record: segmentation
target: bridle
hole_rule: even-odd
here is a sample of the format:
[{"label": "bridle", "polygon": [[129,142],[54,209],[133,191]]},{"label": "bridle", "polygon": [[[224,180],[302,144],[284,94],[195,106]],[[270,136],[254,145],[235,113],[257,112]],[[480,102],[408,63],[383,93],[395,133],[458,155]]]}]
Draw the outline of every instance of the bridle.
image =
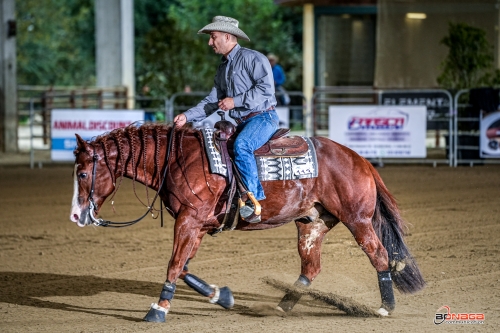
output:
[{"label": "bridle", "polygon": [[[143,219],[152,211],[155,202],[158,197],[161,190],[165,181],[171,152],[173,144],[174,133],[175,129],[175,122],[170,133],[167,148],[167,153],[165,161],[165,165],[162,180],[154,197],[150,206],[147,207],[147,211],[140,217],[134,220],[125,222],[117,222],[101,219],[103,218],[97,218],[94,216],[94,212],[98,207],[94,200],[93,196],[95,187],[96,170],[98,158],[99,157],[95,152],[95,147],[94,147],[92,175],[91,189],[88,197],[89,203],[89,214],[93,224],[97,226],[119,228],[133,225],[137,223]],[[163,226],[163,217],[162,210],[160,207],[160,210],[162,221],[161,225]]]}]

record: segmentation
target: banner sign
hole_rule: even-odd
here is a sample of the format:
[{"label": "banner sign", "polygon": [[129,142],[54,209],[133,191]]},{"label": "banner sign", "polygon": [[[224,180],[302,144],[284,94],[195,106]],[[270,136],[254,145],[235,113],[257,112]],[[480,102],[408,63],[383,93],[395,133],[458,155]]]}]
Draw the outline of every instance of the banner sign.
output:
[{"label": "banner sign", "polygon": [[100,110],[78,109],[54,109],[51,113],[51,159],[55,161],[74,161],[73,151],[76,146],[76,139],[75,134],[79,134],[83,139],[87,140],[114,129],[127,126],[132,123],[138,121],[143,121],[144,117],[144,111],[140,110]]},{"label": "banner sign", "polygon": [[[213,112],[210,116],[199,122],[192,123],[194,127],[199,128],[208,127],[213,128],[216,122],[220,121],[221,119],[217,112]],[[280,121],[279,127],[284,128],[289,128],[289,107],[276,107],[276,111],[279,118],[279,123]],[[235,125],[237,124],[233,119],[229,117],[229,113],[227,111],[225,114],[225,119],[231,122]]]},{"label": "banner sign", "polygon": [[500,112],[493,112],[481,118],[480,125],[480,158],[500,158]]},{"label": "banner sign", "polygon": [[426,106],[371,106],[361,105],[359,106],[329,106],[329,138],[341,144],[346,146],[367,158],[426,158]]},{"label": "banner sign", "polygon": [[441,115],[449,115],[450,111],[450,97],[446,94],[442,92],[382,92],[379,104],[387,106],[391,105],[398,106],[426,106],[429,119],[430,120],[436,116]]},{"label": "banner sign", "polygon": [[446,93],[437,91],[435,92],[382,92],[379,101],[381,105],[390,106],[388,105],[401,106],[417,106],[419,105],[427,107],[427,119],[429,122],[427,125],[429,130],[438,129],[448,129],[449,125],[448,121],[450,114],[450,97]]}]

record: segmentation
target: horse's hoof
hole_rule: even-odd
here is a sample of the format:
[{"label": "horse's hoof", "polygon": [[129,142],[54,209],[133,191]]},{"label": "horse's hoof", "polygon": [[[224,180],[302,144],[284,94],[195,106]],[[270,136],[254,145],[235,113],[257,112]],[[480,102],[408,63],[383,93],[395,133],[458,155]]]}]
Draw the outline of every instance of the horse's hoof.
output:
[{"label": "horse's hoof", "polygon": [[226,309],[231,309],[234,305],[234,299],[233,295],[231,291],[228,287],[224,287],[220,288],[220,295],[218,300],[216,303]]},{"label": "horse's hoof", "polygon": [[150,322],[164,322],[167,320],[165,319],[167,312],[168,314],[168,309],[162,307],[154,303],[152,303],[150,309],[146,315],[143,319],[143,321]]}]

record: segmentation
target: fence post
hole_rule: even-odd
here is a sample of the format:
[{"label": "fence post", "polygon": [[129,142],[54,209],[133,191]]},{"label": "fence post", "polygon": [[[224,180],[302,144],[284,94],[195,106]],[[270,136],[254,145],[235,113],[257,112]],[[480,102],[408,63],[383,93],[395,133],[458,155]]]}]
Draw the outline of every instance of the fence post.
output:
[{"label": "fence post", "polygon": [[304,100],[305,106],[303,115],[304,121],[305,137],[310,137],[314,135],[313,126],[313,115],[312,117],[313,108],[314,92],[311,98],[312,99],[306,99],[308,98],[304,96]]},{"label": "fence post", "polygon": [[34,156],[33,137],[33,131],[34,113],[33,98],[30,98],[30,103],[29,101],[30,107],[30,168],[33,169],[34,167]]},{"label": "fence post", "polygon": [[166,122],[174,121],[173,120],[173,103],[171,99],[167,98],[166,97],[164,101],[165,105],[165,118]]}]

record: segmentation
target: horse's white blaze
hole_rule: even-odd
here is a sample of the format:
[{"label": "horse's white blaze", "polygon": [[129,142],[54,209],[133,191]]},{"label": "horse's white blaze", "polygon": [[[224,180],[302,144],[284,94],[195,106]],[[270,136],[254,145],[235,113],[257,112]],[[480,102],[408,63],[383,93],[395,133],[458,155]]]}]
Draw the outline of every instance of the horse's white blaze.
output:
[{"label": "horse's white blaze", "polygon": [[75,165],[74,170],[74,190],[70,215],[70,220],[73,222],[78,222],[79,219],[81,215],[81,209],[78,204],[78,193],[79,195],[78,188],[77,167],[76,163]]},{"label": "horse's white blaze", "polygon": [[306,235],[306,241],[304,245],[303,250],[307,250],[307,254],[309,255],[310,254],[310,250],[314,247],[314,243],[317,238],[321,235],[320,230],[322,227],[322,225],[318,223],[318,224],[314,226],[311,230],[310,234]]}]

